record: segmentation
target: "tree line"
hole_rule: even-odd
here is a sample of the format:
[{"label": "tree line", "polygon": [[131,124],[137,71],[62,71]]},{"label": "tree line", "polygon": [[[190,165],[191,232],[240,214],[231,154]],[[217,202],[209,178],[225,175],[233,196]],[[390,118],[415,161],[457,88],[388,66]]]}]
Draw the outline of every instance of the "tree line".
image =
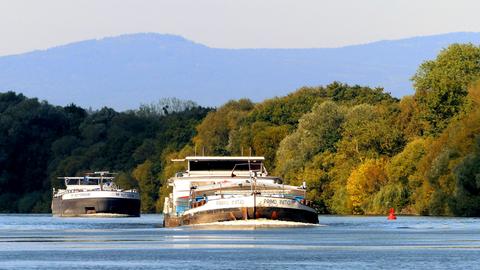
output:
[{"label": "tree line", "polygon": [[[156,176],[162,170],[163,162],[158,162],[167,152],[177,151],[187,144],[195,132],[195,127],[211,109],[201,107],[192,102],[173,99],[164,99],[154,104],[143,105],[138,109],[125,112],[117,112],[110,108],[103,108],[97,111],[89,111],[72,104],[64,107],[56,106],[12,92],[0,93],[0,212],[49,212],[52,193],[52,188],[64,188],[64,183],[56,177],[63,176],[80,176],[87,172],[107,170],[117,172],[117,183],[124,188],[142,188],[142,198],[146,202],[157,199],[161,183]],[[148,183],[142,179],[137,179],[133,171],[139,164],[143,164],[147,159],[156,161],[150,168],[152,176]],[[151,211],[155,208],[144,208],[145,211]]]},{"label": "tree line", "polygon": [[169,162],[173,158],[183,158],[201,148],[208,155],[245,155],[250,153],[265,156],[268,172],[282,177],[287,184],[300,185],[304,180],[308,187],[307,195],[320,213],[353,214],[384,214],[391,206],[404,214],[480,216],[480,100],[480,47],[470,44],[454,44],[441,51],[436,58],[422,63],[412,78],[415,94],[398,99],[381,89],[334,82],[326,86],[301,88],[286,96],[273,98],[257,103],[244,99],[231,101],[216,109],[201,107],[190,101],[164,100],[157,104],[142,105],[139,109],[120,113],[106,107],[92,113],[74,105],[59,107],[11,92],[0,94],[0,212],[48,212],[52,187],[62,187],[56,176],[77,175],[87,171],[105,169],[119,172],[117,182],[122,186],[140,188],[142,198],[142,212],[162,212],[163,198],[170,191],[166,180],[176,172],[184,169],[184,164]]}]

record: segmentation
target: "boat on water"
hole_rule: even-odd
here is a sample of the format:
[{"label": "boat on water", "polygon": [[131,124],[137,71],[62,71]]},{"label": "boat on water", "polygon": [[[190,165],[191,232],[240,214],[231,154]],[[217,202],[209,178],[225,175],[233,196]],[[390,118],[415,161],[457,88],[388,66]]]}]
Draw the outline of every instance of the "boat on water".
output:
[{"label": "boat on water", "polygon": [[53,189],[53,195],[51,209],[54,216],[70,217],[77,216],[135,217],[140,217],[140,198],[139,193],[136,189],[125,190],[118,187],[114,181],[114,174],[106,171],[89,173],[82,177],[59,177],[59,179],[64,179],[66,188],[64,189]]},{"label": "boat on water", "polygon": [[172,160],[187,162],[187,171],[177,173],[167,181],[174,190],[165,198],[164,209],[164,227],[171,227],[190,225],[200,225],[241,220],[270,220],[314,224],[318,224],[318,216],[311,202],[305,199],[306,191],[305,183],[301,186],[284,185],[281,178],[269,175],[264,165],[264,157],[249,156],[245,157],[192,156],[179,160]]}]

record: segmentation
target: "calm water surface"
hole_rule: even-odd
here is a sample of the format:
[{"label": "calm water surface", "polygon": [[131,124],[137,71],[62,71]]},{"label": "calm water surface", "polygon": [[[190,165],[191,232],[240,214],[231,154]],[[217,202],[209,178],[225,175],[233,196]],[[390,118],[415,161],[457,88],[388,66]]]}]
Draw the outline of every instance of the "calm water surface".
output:
[{"label": "calm water surface", "polygon": [[48,215],[0,215],[0,269],[217,269],[423,269],[480,269],[480,219],[467,218],[400,217],[395,221],[387,221],[385,217],[362,217],[320,216],[321,226],[306,228],[263,229],[251,230],[200,230],[189,228],[166,229],[161,227],[162,215],[144,215],[140,218],[55,218]]}]

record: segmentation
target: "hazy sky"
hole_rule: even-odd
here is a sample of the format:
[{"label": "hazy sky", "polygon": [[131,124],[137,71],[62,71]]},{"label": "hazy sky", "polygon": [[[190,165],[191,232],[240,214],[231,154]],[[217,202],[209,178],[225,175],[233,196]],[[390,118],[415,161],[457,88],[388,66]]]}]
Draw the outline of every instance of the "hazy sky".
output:
[{"label": "hazy sky", "polygon": [[480,1],[468,0],[327,0],[174,0],[170,1],[156,0],[0,0],[0,55],[14,54],[37,49],[41,49],[81,40],[139,32],[153,32],[177,34],[212,47],[237,48],[258,48],[262,47],[279,48],[334,47],[386,39],[394,39],[415,36],[461,31],[480,31],[480,20],[478,16],[480,8]]}]

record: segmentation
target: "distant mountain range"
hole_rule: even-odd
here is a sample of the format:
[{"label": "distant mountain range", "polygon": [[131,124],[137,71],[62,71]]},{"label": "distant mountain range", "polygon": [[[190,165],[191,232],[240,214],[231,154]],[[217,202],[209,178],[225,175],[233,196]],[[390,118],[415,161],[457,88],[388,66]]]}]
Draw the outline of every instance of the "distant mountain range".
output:
[{"label": "distant mountain range", "polygon": [[120,110],[136,108],[142,103],[152,103],[163,97],[175,97],[192,100],[202,105],[217,106],[229,100],[246,97],[256,101],[289,93],[302,86],[313,86],[329,84],[334,81],[371,86],[379,86],[398,97],[413,93],[410,79],[422,61],[434,58],[441,49],[452,43],[480,43],[480,33],[454,33],[364,44],[337,48],[287,49],[224,49],[207,47],[178,36],[148,33],[142,33],[78,42],[45,50],[16,55],[0,57],[0,92],[11,90],[23,93],[28,96],[44,99],[54,104],[63,105],[73,102],[84,107],[100,108],[105,105]]}]

